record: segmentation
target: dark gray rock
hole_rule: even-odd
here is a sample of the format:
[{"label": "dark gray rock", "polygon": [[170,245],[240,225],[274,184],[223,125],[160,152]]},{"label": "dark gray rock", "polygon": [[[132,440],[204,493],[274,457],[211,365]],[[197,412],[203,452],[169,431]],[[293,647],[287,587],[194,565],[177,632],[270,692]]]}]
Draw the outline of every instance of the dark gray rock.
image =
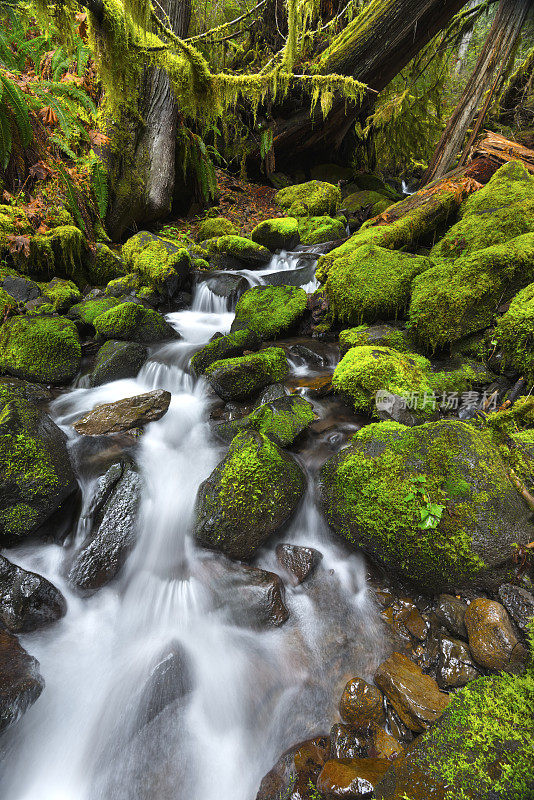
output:
[{"label": "dark gray rock", "polygon": [[19,302],[24,303],[41,298],[42,292],[38,284],[31,280],[20,276],[8,276],[0,284],[2,288],[16,300]]},{"label": "dark gray rock", "polygon": [[529,632],[529,622],[531,623],[534,616],[534,596],[524,588],[510,584],[503,584],[499,589],[499,596],[504,606],[515,622],[520,630],[527,636]]},{"label": "dark gray rock", "polygon": [[14,633],[27,632],[49,625],[61,618],[66,612],[66,602],[60,591],[46,579],[35,573],[27,571],[13,564],[4,557],[0,555],[0,619],[7,629]]},{"label": "dark gray rock", "polygon": [[465,616],[467,609],[467,604],[454,596],[449,594],[442,594],[439,597],[437,606],[435,612],[438,621],[448,629],[452,634],[463,639],[467,640],[467,630],[465,626]]},{"label": "dark gray rock", "polygon": [[0,732],[18,720],[24,713],[39,697],[44,687],[44,681],[39,672],[39,663],[25,651],[19,643],[17,637],[5,630],[0,629]]},{"label": "dark gray rock", "polygon": [[443,635],[440,642],[440,654],[437,675],[438,684],[442,687],[448,689],[464,686],[470,681],[480,677],[480,674],[472,660],[467,645],[459,640],[451,638]]},{"label": "dark gray rock", "polygon": [[182,645],[178,642],[173,642],[162,651],[152,669],[139,698],[135,715],[134,733],[141,730],[160,714],[165,708],[187,696],[193,688],[193,678],[190,660]]},{"label": "dark gray rock", "polygon": [[322,559],[322,554],[317,550],[313,548],[281,543],[276,548],[276,555],[279,565],[286,571],[293,586],[300,585],[316,568]]},{"label": "dark gray rock", "polygon": [[194,374],[198,376],[204,373],[209,366],[217,361],[242,356],[245,351],[257,351],[261,345],[261,341],[257,334],[250,330],[245,328],[236,332],[212,338],[209,343],[204,346],[192,356],[190,363],[191,368]]},{"label": "dark gray rock", "polygon": [[210,290],[219,297],[225,297],[230,305],[234,304],[244,292],[249,288],[249,284],[246,278],[241,275],[224,272],[220,272],[215,270],[208,273],[200,273],[199,279],[205,280]]},{"label": "dark gray rock", "polygon": [[148,357],[148,348],[144,345],[139,343],[109,340],[102,345],[98,352],[93,370],[90,376],[90,386],[99,386],[108,382],[128,378],[135,378],[144,364]]}]

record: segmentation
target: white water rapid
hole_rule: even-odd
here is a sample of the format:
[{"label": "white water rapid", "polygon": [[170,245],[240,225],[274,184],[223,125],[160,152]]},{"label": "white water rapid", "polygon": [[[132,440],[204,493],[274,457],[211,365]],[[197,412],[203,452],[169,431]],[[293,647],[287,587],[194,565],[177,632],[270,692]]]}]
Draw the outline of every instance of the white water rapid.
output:
[{"label": "white water rapid", "polygon": [[[285,749],[310,736],[327,733],[335,717],[335,704],[347,679],[356,675],[369,678],[384,656],[378,615],[365,590],[365,569],[362,560],[334,540],[315,508],[312,490],[282,540],[318,548],[324,557],[314,577],[297,588],[286,587],[286,603],[291,617],[279,628],[257,630],[236,619],[235,610],[242,601],[231,587],[216,598],[211,583],[212,565],[224,563],[223,557],[195,548],[189,533],[197,488],[225,453],[212,439],[208,422],[209,400],[204,381],[194,381],[188,370],[189,357],[216,332],[228,332],[233,318],[225,303],[202,284],[197,289],[191,310],[168,314],[168,319],[184,338],[156,349],[136,380],[121,380],[91,389],[78,387],[54,401],[50,412],[67,433],[87,509],[98,477],[121,456],[119,446],[77,436],[69,423],[96,405],[161,387],[173,393],[170,409],[160,421],[148,425],[134,452],[144,483],[138,542],[118,578],[88,598],[77,595],[66,581],[67,563],[75,544],[36,543],[9,551],[10,560],[43,575],[60,588],[69,603],[66,616],[50,628],[20,637],[24,647],[39,660],[46,686],[40,698],[2,740],[1,800],[250,800],[254,800],[261,780]],[[159,687],[159,714],[147,713],[147,696],[154,700],[154,667],[159,664],[157,675],[170,675]],[[279,573],[271,542],[254,562],[259,566]],[[263,274],[282,270],[279,258]],[[262,282],[262,273],[254,273],[254,282]]]}]

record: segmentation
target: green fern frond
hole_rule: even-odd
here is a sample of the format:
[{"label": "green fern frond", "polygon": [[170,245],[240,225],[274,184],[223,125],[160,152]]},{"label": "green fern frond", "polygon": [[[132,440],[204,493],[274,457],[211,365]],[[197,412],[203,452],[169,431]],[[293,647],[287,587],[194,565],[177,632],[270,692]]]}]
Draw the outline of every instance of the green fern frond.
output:
[{"label": "green fern frond", "polygon": [[33,134],[30,122],[30,118],[26,99],[18,87],[8,78],[4,75],[0,74],[0,82],[3,86],[3,91],[2,102],[6,102],[13,114],[14,119],[19,132],[22,146],[27,147],[33,138]]},{"label": "green fern frond", "polygon": [[91,168],[92,189],[97,208],[101,219],[104,218],[107,210],[109,198],[107,173],[100,161],[95,160]]},{"label": "green fern frond", "polygon": [[11,124],[4,108],[0,104],[0,164],[4,170],[7,168],[12,150],[12,139]]},{"label": "green fern frond", "polygon": [[75,219],[79,228],[85,232],[86,227],[82,216],[80,212],[78,194],[77,196],[77,191],[68,173],[62,164],[58,164],[58,170],[66,193],[68,209]]}]

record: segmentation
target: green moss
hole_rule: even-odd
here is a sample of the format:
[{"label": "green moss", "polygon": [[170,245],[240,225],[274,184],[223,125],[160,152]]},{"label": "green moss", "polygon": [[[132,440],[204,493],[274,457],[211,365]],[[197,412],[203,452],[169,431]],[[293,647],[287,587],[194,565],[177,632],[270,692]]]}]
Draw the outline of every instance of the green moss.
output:
[{"label": "green moss", "polygon": [[433,248],[430,257],[441,258],[456,258],[495,245],[503,244],[523,234],[534,232],[534,178],[520,162],[508,162],[497,171],[486,186],[469,196],[461,208],[460,219]]},{"label": "green moss", "polygon": [[230,359],[220,360],[213,363],[206,369],[205,374],[215,391],[225,400],[236,399],[246,399],[256,394],[270,384],[285,380],[289,373],[289,367],[285,353],[281,348],[272,347],[249,355]]},{"label": "green moss", "polygon": [[120,304],[120,300],[114,297],[106,297],[93,300],[87,300],[72,306],[69,312],[69,318],[79,320],[86,325],[92,325],[95,318],[112,308]]},{"label": "green moss", "polygon": [[28,219],[23,210],[13,206],[0,204],[0,254],[9,252],[9,242],[8,237],[12,235],[27,235],[31,233],[32,229]]},{"label": "green moss", "polygon": [[32,381],[54,384],[64,384],[71,380],[80,369],[81,347],[75,324],[63,318],[52,318],[41,316],[33,317],[15,317],[6,321],[0,330],[0,368],[8,373]]},{"label": "green moss", "polygon": [[332,216],[336,214],[341,202],[341,191],[338,187],[328,183],[319,181],[311,181],[281,189],[275,196],[275,201],[281,206],[289,211],[289,216],[298,217],[328,215]]},{"label": "green moss", "polygon": [[242,355],[245,350],[255,350],[259,348],[261,342],[258,336],[252,331],[248,329],[242,329],[229,334],[225,336],[220,336],[207,344],[193,355],[190,361],[190,365],[193,371],[197,376],[203,374],[208,367],[213,363],[217,361]]},{"label": "green moss", "polygon": [[472,389],[476,385],[480,386],[491,383],[496,377],[482,364],[466,360],[461,366],[453,370],[435,372],[430,374],[429,381],[433,391],[438,395],[455,393],[460,394]]},{"label": "green moss", "polygon": [[141,305],[131,302],[126,302],[118,305],[101,314],[93,319],[93,324],[100,337],[104,339],[110,339],[134,341],[144,343],[159,341],[172,338],[176,338],[176,334],[172,328],[161,315],[151,309],[146,309]]},{"label": "green moss", "polygon": [[341,355],[343,355],[352,347],[357,347],[373,345],[387,347],[402,353],[411,353],[416,349],[414,343],[406,330],[393,327],[385,324],[372,326],[363,325],[341,331],[339,335],[339,342]]},{"label": "green moss", "polygon": [[223,217],[208,217],[200,223],[198,231],[197,240],[200,242],[213,238],[217,238],[224,235],[238,235],[238,231],[234,224],[229,220]]},{"label": "green moss", "polygon": [[319,216],[321,217],[299,218],[298,227],[301,243],[307,245],[319,244],[326,242],[330,242],[347,237],[345,227],[339,219],[335,219],[329,216]]},{"label": "green moss", "polygon": [[101,286],[105,286],[111,281],[125,275],[127,271],[125,264],[120,257],[105,244],[99,242],[96,246],[96,252],[93,258],[86,259],[86,266],[88,277],[92,285]]},{"label": "green moss", "polygon": [[236,306],[235,319],[231,329],[246,327],[253,331],[263,340],[267,340],[278,337],[290,331],[299,321],[305,313],[307,306],[307,295],[303,289],[289,286],[266,286],[264,287],[254,287],[246,291],[240,298]]},{"label": "green moss", "polygon": [[112,280],[106,285],[105,294],[112,297],[121,297],[132,293],[136,291],[141,287],[141,283],[139,275],[135,273],[129,273],[123,277]]},{"label": "green moss", "polygon": [[[368,191],[364,190],[353,193],[345,198],[342,204],[342,209],[350,213],[354,214],[364,208],[369,207],[374,207],[378,202],[383,204],[386,198],[381,194],[375,191]],[[386,207],[388,207],[393,203],[389,199],[386,203]]]},{"label": "green moss", "polygon": [[534,381],[534,283],[523,289],[513,300],[508,311],[499,320],[492,338],[503,351],[506,366],[516,369],[527,378],[531,385]]},{"label": "green moss", "polygon": [[22,274],[31,274],[44,279],[54,275],[58,277],[71,279],[79,286],[83,288],[87,283],[87,276],[85,272],[83,262],[86,248],[83,234],[78,228],[72,225],[66,225],[53,228],[44,234],[35,235],[30,238],[30,251],[28,259],[22,253],[15,256],[15,265]]},{"label": "green moss", "polygon": [[299,395],[291,395],[260,406],[250,414],[240,420],[223,424],[218,430],[219,434],[224,438],[233,438],[240,430],[254,430],[266,436],[276,444],[281,447],[289,446],[315,419],[313,408],[309,402]]},{"label": "green moss", "polygon": [[2,478],[9,480],[18,480],[22,475],[31,495],[44,494],[58,487],[58,477],[51,465],[48,452],[42,442],[37,438],[28,437],[25,432],[18,433],[14,435],[6,432],[6,426],[10,424],[13,414],[27,416],[33,413],[29,402],[18,399],[11,401],[5,405],[0,413],[0,464],[2,464]]},{"label": "green moss", "polygon": [[329,300],[330,307],[337,318],[346,323],[358,325],[365,321],[372,322],[382,318],[399,318],[408,306],[412,282],[416,276],[430,269],[434,265],[428,258],[389,250],[370,244],[361,246],[351,253],[336,259],[329,270],[324,290]]},{"label": "green moss", "polygon": [[80,290],[71,280],[59,279],[54,278],[53,280],[41,287],[43,294],[51,303],[54,312],[64,313],[74,304],[81,300],[82,296]]},{"label": "green moss", "polygon": [[511,297],[521,288],[534,280],[534,234],[526,234],[504,244],[497,245],[457,259],[451,263],[442,262],[415,278],[412,288],[412,296],[409,314],[411,331],[422,345],[430,349],[438,348],[481,330],[490,325],[498,305]]},{"label": "green moss", "polygon": [[526,428],[530,428],[534,427],[534,397],[530,396],[518,399],[512,407],[506,410],[493,413],[487,416],[487,422],[491,429],[501,436],[510,436]]},{"label": "green moss", "polygon": [[219,259],[233,259],[237,265],[246,265],[252,263],[265,264],[269,262],[271,258],[271,254],[268,249],[244,237],[229,235],[225,235],[214,239],[210,239],[203,242],[203,246],[210,257],[219,257]]},{"label": "green moss", "polygon": [[18,304],[16,300],[4,290],[0,288],[0,321],[6,319],[9,315],[17,310]]},{"label": "green moss", "polygon": [[279,250],[290,250],[300,243],[299,230],[299,225],[297,221],[294,217],[287,217],[285,218],[277,218],[266,220],[262,222],[254,228],[251,234],[251,239],[258,244],[267,248],[272,252]]},{"label": "green moss", "polygon": [[[334,371],[332,382],[334,389],[340,393],[351,398],[356,410],[371,412],[374,407],[374,399],[377,392],[382,390],[405,397],[416,391],[420,397],[421,403],[424,406],[424,397],[430,395],[432,391],[429,375],[431,363],[421,355],[400,353],[390,348],[374,346],[361,346],[350,348]],[[424,407],[418,410],[425,411]]]},{"label": "green moss", "polygon": [[178,246],[171,242],[144,232],[142,232],[130,238],[125,244],[122,250],[122,255],[130,269],[140,276],[141,283],[152,288],[162,295],[172,294],[184,278],[188,278],[191,268],[191,258],[185,247]]}]

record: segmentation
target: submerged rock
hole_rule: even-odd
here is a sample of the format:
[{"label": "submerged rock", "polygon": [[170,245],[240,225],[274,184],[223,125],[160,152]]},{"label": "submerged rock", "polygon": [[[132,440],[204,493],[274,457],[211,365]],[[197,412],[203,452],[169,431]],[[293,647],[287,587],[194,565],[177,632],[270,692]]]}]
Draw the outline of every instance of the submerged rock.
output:
[{"label": "submerged rock", "polygon": [[132,734],[136,733],[146,726],[170,705],[184,698],[192,691],[193,685],[192,665],[186,651],[179,642],[173,642],[161,652],[150,672],[137,703]]},{"label": "submerged rock", "polygon": [[90,384],[94,387],[113,381],[129,378],[135,378],[138,374],[148,357],[148,348],[140,343],[108,340],[98,350],[93,370],[90,376]]},{"label": "submerged rock", "polygon": [[290,798],[294,800],[313,800],[316,796],[315,785],[319,774],[328,757],[329,742],[328,737],[322,736],[301,743],[286,751],[272,769],[263,778],[255,800],[280,800],[280,798]]},{"label": "submerged rock", "polygon": [[39,316],[29,317],[18,316],[6,320],[0,329],[0,369],[22,379],[49,384],[64,384],[72,380],[80,368],[81,354],[81,347],[76,327],[74,323],[64,318]]},{"label": "submerged rock", "polygon": [[158,420],[166,414],[171,400],[171,394],[167,391],[159,389],[124,399],[111,403],[100,405],[73,423],[73,427],[80,435],[99,436],[111,433],[115,433],[139,427]]},{"label": "submerged rock", "polygon": [[0,732],[18,720],[24,713],[39,697],[44,687],[44,681],[39,672],[39,665],[36,659],[30,656],[20,645],[17,638],[7,631],[0,629]]},{"label": "submerged rock", "polygon": [[293,586],[297,586],[303,583],[315,570],[322,559],[322,554],[314,548],[282,543],[277,545],[276,550],[276,554],[277,560],[281,567],[286,571]]},{"label": "submerged rock", "polygon": [[5,627],[13,633],[29,632],[51,624],[61,618],[66,612],[66,602],[60,591],[46,579],[35,573],[27,571],[11,563],[4,557],[0,556],[0,618]]},{"label": "submerged rock", "polygon": [[303,495],[306,483],[304,473],[290,455],[281,450],[266,437],[259,433],[243,432],[234,438],[227,456],[200,487],[197,495],[194,532],[196,541],[202,546],[221,551],[232,558],[241,559],[250,558],[269,536],[282,529],[295,513]]},{"label": "submerged rock", "polygon": [[471,603],[466,613],[465,622],[469,639],[469,648],[476,662],[486,669],[491,670],[514,670],[526,663],[528,656],[526,649],[518,639],[506,610],[500,603],[482,598],[478,598]]},{"label": "submerged rock", "polygon": [[258,286],[250,289],[243,294],[237,303],[232,330],[236,330],[245,327],[253,331],[264,341],[280,337],[294,330],[306,312],[307,306],[307,296],[305,291],[301,288],[290,286]]},{"label": "submerged rock", "polygon": [[235,358],[216,361],[207,368],[204,373],[214,391],[224,400],[244,400],[253,396],[270,384],[283,380],[289,375],[289,366],[284,351],[280,348],[271,347],[250,355]]}]

